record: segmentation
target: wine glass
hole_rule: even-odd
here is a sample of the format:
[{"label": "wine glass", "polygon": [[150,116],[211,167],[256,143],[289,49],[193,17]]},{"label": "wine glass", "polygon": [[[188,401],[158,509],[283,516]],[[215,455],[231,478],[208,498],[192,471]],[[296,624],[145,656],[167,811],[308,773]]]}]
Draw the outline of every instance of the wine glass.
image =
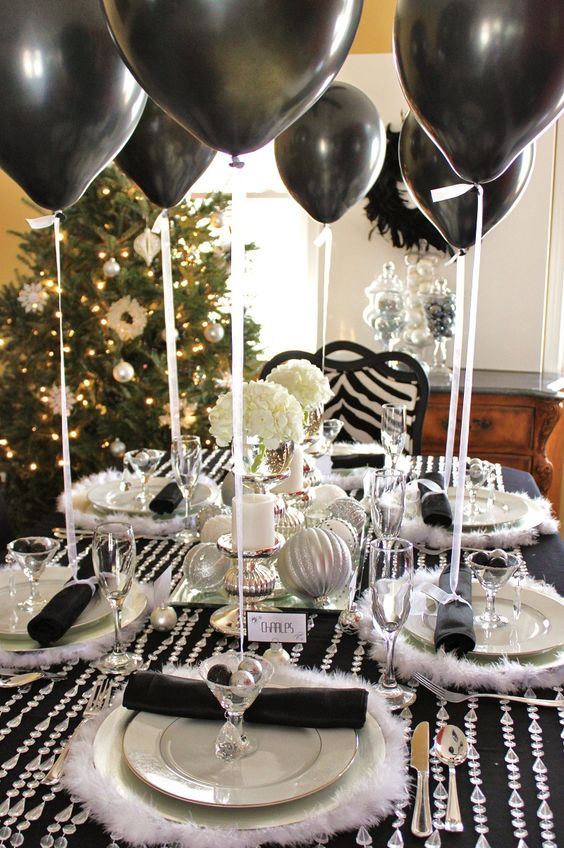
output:
[{"label": "wine glass", "polygon": [[143,448],[138,450],[132,450],[125,453],[124,458],[124,463],[141,481],[141,489],[135,499],[141,504],[144,509],[148,509],[148,504],[151,499],[147,491],[147,484],[150,477],[156,470],[165,455],[165,450]]},{"label": "wine glass", "polygon": [[132,584],[136,565],[136,545],[132,526],[124,522],[105,522],[98,524],[94,532],[92,547],[92,555],[94,570],[101,591],[111,606],[114,618],[115,641],[112,651],[93,664],[104,673],[128,674],[138,669],[142,664],[142,657],[124,651],[121,642],[121,616],[124,603]]},{"label": "wine glass", "polygon": [[46,604],[46,599],[40,595],[38,581],[47,564],[59,549],[59,543],[55,538],[36,536],[18,538],[8,543],[7,548],[13,559],[23,571],[30,584],[28,597],[16,605],[28,613],[34,613]]},{"label": "wine glass", "polygon": [[386,648],[386,667],[375,689],[385,697],[391,709],[401,709],[415,700],[415,693],[409,688],[398,683],[395,676],[394,665],[394,653],[396,638],[409,613],[413,578],[413,548],[411,543],[400,538],[389,542],[382,539],[376,539],[371,543],[369,565],[369,582],[372,612],[385,640]]},{"label": "wine glass", "polygon": [[398,459],[404,449],[407,436],[406,425],[406,417],[407,413],[406,406],[402,404],[386,403],[382,405],[381,440],[386,453],[386,464],[390,466],[392,470],[395,470]]},{"label": "wine glass", "polygon": [[200,664],[200,674],[225,711],[226,721],[221,728],[215,743],[215,753],[218,758],[228,762],[241,757],[247,756],[257,750],[257,742],[247,734],[243,727],[243,718],[245,710],[252,704],[274,672],[273,665],[266,659],[250,653],[239,653],[232,650],[209,658]]},{"label": "wine glass", "polygon": [[406,481],[404,476],[401,472],[380,469],[370,471],[368,475],[368,494],[373,528],[375,535],[388,540],[392,540],[398,536],[403,518],[405,506]]},{"label": "wine glass", "polygon": [[487,630],[495,629],[508,625],[508,619],[498,614],[495,609],[495,599],[498,591],[512,576],[520,564],[517,556],[508,553],[500,549],[490,551],[481,551],[473,553],[468,556],[468,562],[473,574],[486,592],[486,600],[484,612],[475,617],[475,621]]},{"label": "wine glass", "polygon": [[171,464],[176,482],[182,493],[185,505],[184,527],[175,537],[183,543],[190,543],[197,540],[199,536],[190,528],[191,520],[190,510],[192,496],[200,473],[202,458],[200,437],[196,436],[181,436],[171,444]]}]

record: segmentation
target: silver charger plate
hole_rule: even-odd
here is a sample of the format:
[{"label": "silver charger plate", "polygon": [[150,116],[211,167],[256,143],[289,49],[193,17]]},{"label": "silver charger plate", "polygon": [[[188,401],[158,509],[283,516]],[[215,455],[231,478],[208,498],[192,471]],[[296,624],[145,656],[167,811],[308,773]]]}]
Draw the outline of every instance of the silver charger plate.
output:
[{"label": "silver charger plate", "polygon": [[[493,496],[493,506],[488,510],[487,501],[490,494],[486,488],[478,488],[476,492],[476,501],[479,511],[477,515],[470,517],[463,515],[463,531],[486,530],[513,526],[524,520],[529,512],[529,502],[520,495],[506,492],[494,491]],[[456,495],[456,489],[450,486],[447,493],[454,514]],[[467,501],[467,496],[465,496],[465,504]]]},{"label": "silver charger plate", "polygon": [[[29,582],[21,571],[11,572],[15,577],[15,595],[11,598],[9,582],[10,572],[3,569],[0,573],[0,636],[7,639],[22,638],[27,638],[27,624],[39,611],[32,613],[17,608],[17,604],[25,599],[29,594]],[[68,567],[58,566],[47,566],[45,570],[39,579],[38,584],[40,595],[48,601],[65,586],[64,585],[72,576],[72,571]],[[68,634],[75,634],[85,627],[92,626],[111,615],[111,610],[108,603],[102,595],[98,592],[69,630]]]},{"label": "silver charger plate", "polygon": [[[492,630],[485,630],[475,620],[476,645],[475,650],[466,656],[470,659],[481,656],[498,659],[503,656],[516,659],[533,657],[561,650],[564,643],[564,601],[530,588],[521,588],[521,613],[515,622],[513,618],[513,604],[515,596],[515,586],[506,583],[497,593],[495,605],[498,613],[508,619],[508,625]],[[434,647],[434,633],[436,616],[428,612],[410,614],[403,628],[425,646]],[[485,592],[479,584],[473,581],[472,588],[473,611],[476,616],[485,609]]]},{"label": "silver charger plate", "polygon": [[348,727],[328,730],[253,724],[245,725],[259,746],[256,752],[233,763],[227,763],[215,757],[214,746],[221,724],[217,722],[165,716],[140,712],[131,720],[124,735],[123,751],[130,768],[142,781],[166,795],[196,804],[232,808],[250,808],[280,804],[300,799],[332,784],[350,767],[356,755],[358,742],[356,732]]},{"label": "silver charger plate", "polygon": [[119,706],[107,716],[98,729],[93,744],[93,758],[95,767],[112,791],[124,797],[142,802],[168,820],[180,823],[189,823],[199,826],[229,830],[235,828],[246,830],[287,825],[305,820],[314,814],[319,815],[340,807],[341,790],[353,788],[364,780],[367,771],[378,766],[385,757],[385,740],[380,726],[372,716],[368,714],[365,726],[358,733],[358,752],[351,766],[340,779],[328,787],[303,798],[283,804],[252,808],[223,808],[200,805],[176,799],[161,793],[139,780],[128,767],[122,748],[123,737],[128,724],[133,716],[131,711]]},{"label": "silver charger plate", "polygon": [[[28,636],[23,636],[15,638],[0,635],[0,650],[18,653],[23,653],[33,651],[40,651],[48,656],[50,651],[55,651],[62,646],[84,643],[100,637],[111,635],[114,631],[113,617],[104,617],[96,622],[80,627],[78,631],[69,630],[60,640],[47,647],[42,647]],[[126,627],[134,622],[143,615],[147,607],[147,598],[140,586],[134,582],[124,604],[122,615],[122,626]]]},{"label": "silver charger plate", "polygon": [[[133,515],[154,515],[150,510],[136,499],[141,489],[141,482],[134,481],[130,483],[127,492],[120,489],[120,480],[112,480],[95,486],[87,492],[87,497],[90,503],[97,509],[106,512],[118,512]],[[209,503],[215,502],[219,496],[219,489],[216,484],[211,481],[199,481],[195,487],[191,503],[191,510],[197,510]],[[162,477],[152,477],[148,480],[147,489],[149,499],[155,497],[172,480]],[[174,513],[182,512],[184,508],[182,500]],[[165,519],[171,515],[159,515],[158,518]]]}]

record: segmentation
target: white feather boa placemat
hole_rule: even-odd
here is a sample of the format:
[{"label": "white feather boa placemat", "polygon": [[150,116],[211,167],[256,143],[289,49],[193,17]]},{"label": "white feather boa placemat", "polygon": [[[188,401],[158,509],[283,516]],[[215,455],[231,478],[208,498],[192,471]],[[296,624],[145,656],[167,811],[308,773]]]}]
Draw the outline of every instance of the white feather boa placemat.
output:
[{"label": "white feather boa placemat", "polygon": [[[72,487],[72,497],[74,517],[77,528],[93,531],[99,523],[108,519],[110,513],[104,515],[94,511],[88,499],[88,493],[94,486],[113,481],[122,481],[122,472],[115,469],[110,469],[103,472],[84,477],[74,483]],[[127,513],[111,512],[111,520],[129,523],[138,536],[149,537],[170,537],[182,529],[184,520],[182,515],[176,514],[171,517],[159,518],[153,515],[146,517]],[[57,507],[60,512],[64,512],[64,493],[60,493],[57,502]],[[201,475],[199,479],[216,489],[216,484],[207,476]],[[169,478],[163,477],[163,487],[170,482]]]},{"label": "white feather boa placemat", "polygon": [[[548,688],[561,685],[564,681],[564,645],[561,651],[551,655],[551,661],[543,668],[509,659],[505,657],[487,663],[477,662],[467,657],[460,659],[442,649],[436,652],[428,651],[409,642],[399,634],[395,650],[395,666],[399,677],[408,680],[417,671],[440,685],[459,687],[464,690],[486,690],[511,693],[530,687]],[[369,656],[383,663],[385,657],[385,646],[380,632],[373,619],[369,595],[365,593],[359,604],[362,614],[362,619],[359,629],[360,637],[372,643]],[[523,578],[521,585],[555,598],[561,598],[553,587],[531,578]],[[438,582],[440,569],[430,570],[419,569],[415,577],[415,590],[419,582]]]},{"label": "white feather boa placemat", "polygon": [[[370,689],[368,710],[379,724],[385,739],[385,752],[383,760],[359,774],[354,786],[344,789],[335,788],[338,801],[333,810],[316,814],[314,806],[308,819],[289,825],[246,830],[205,827],[190,823],[180,824],[167,820],[140,798],[131,794],[125,797],[115,792],[96,770],[93,760],[93,742],[98,728],[107,713],[88,722],[72,745],[62,780],[69,792],[88,806],[91,815],[119,840],[133,846],[173,845],[177,848],[217,848],[220,844],[234,848],[255,848],[264,844],[290,845],[313,842],[322,835],[375,824],[391,813],[396,803],[406,800],[409,787],[406,771],[407,752],[404,735],[405,725],[402,720],[392,715],[382,698],[373,691],[369,683],[354,675],[341,673],[331,674],[291,667],[280,672],[276,682],[304,686],[358,687]],[[173,673],[189,677],[199,676],[196,668],[173,668]]]}]

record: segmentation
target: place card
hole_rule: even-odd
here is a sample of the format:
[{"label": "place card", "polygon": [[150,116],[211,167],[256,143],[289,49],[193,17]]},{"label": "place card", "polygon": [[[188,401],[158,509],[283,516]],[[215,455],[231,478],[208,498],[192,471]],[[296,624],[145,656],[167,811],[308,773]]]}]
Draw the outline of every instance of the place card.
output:
[{"label": "place card", "polygon": [[247,611],[247,634],[249,642],[254,641],[258,642],[303,643],[307,641],[307,618],[306,613],[291,613]]}]

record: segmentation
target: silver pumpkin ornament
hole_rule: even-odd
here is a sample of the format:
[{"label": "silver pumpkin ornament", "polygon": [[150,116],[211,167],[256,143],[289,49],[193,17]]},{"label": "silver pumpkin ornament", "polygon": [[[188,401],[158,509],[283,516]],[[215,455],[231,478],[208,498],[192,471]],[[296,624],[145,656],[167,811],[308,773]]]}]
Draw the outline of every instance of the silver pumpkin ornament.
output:
[{"label": "silver pumpkin ornament", "polygon": [[329,597],[343,589],[349,582],[352,572],[351,553],[345,541],[330,530],[315,527],[300,530],[286,542],[278,557],[277,568],[281,579],[285,586],[293,592],[313,598],[316,605],[322,607],[329,603]]}]

